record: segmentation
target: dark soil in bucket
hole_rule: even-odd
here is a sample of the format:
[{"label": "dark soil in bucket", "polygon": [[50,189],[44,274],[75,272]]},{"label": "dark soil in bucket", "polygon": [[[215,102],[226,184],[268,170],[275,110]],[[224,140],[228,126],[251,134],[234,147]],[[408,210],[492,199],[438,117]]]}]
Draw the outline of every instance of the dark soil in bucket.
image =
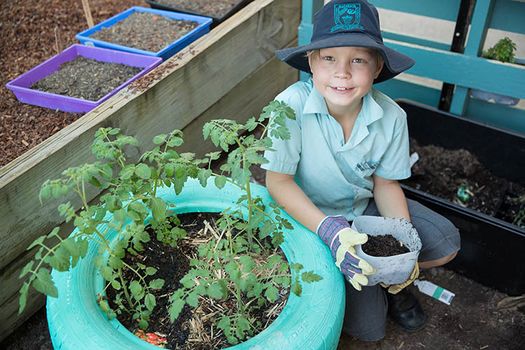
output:
[{"label": "dark soil in bucket", "polygon": [[[219,317],[234,309],[235,301],[233,297],[225,300],[207,300],[201,298],[199,307],[193,309],[186,305],[178,319],[171,323],[168,312],[170,304],[169,296],[182,285],[178,282],[190,269],[190,259],[197,256],[198,247],[206,242],[209,238],[210,233],[205,233],[205,221],[214,227],[219,213],[189,213],[176,215],[181,223],[180,227],[184,228],[188,234],[187,238],[182,240],[175,249],[157,240],[154,233],[150,231],[151,240],[145,245],[146,250],[135,256],[128,254],[124,259],[126,263],[142,263],[158,270],[152,279],[161,278],[166,281],[162,289],[154,291],[157,303],[149,322],[149,326],[144,332],[138,329],[137,322],[133,320],[131,315],[117,315],[118,320],[129,330],[138,336],[152,333],[167,340],[166,348],[172,349],[193,350],[218,349],[230,346],[221,330],[213,323],[219,319],[212,316]],[[267,327],[277,317],[284,307],[287,299],[289,290],[280,290],[279,299],[274,303],[269,303],[256,310],[254,317]],[[108,288],[107,292],[109,300],[114,300],[115,292],[112,288]],[[124,270],[124,274],[130,282],[134,277],[130,270]],[[111,308],[116,309],[115,305],[110,301]]]},{"label": "dark soil in bucket", "polygon": [[244,0],[216,0],[212,1],[206,0],[156,0],[157,3],[165,6],[184,11],[201,14],[209,17],[220,18],[224,16],[236,6]]},{"label": "dark soil in bucket", "polygon": [[94,101],[98,100],[140,72],[143,69],[115,63],[102,62],[79,56],[75,59],[61,65],[59,70],[32,85],[31,88],[46,92]]},{"label": "dark soil in bucket", "polygon": [[412,177],[402,182],[411,187],[450,201],[457,204],[506,221],[525,228],[525,187],[494,175],[471,153],[465,149],[449,150],[434,145],[420,146],[415,140],[411,139],[411,152],[417,152],[419,159],[412,168]]},{"label": "dark soil in bucket", "polygon": [[135,12],[121,21],[110,27],[104,28],[92,34],[90,37],[96,39],[105,41],[111,43],[148,51],[157,52],[164,48],[198,26],[197,22],[192,21],[171,19],[167,17],[147,12]]},{"label": "dark soil in bucket", "polygon": [[383,235],[373,236],[369,235],[366,243],[362,245],[362,250],[367,254],[371,256],[382,257],[394,256],[401,254],[408,253],[409,249],[401,242],[391,235]]}]

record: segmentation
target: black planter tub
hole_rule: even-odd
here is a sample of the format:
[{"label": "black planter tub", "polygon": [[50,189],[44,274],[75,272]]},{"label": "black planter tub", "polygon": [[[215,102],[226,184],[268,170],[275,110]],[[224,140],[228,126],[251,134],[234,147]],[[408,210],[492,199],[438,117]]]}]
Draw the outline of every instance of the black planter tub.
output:
[{"label": "black planter tub", "polygon": [[[507,222],[457,204],[402,184],[407,197],[415,200],[450,219],[460,229],[462,246],[457,258],[446,266],[484,285],[495,288],[510,295],[520,295],[525,293],[525,229]],[[399,105],[407,112],[410,137],[416,140],[420,146],[433,145],[449,149],[466,149],[478,158],[481,163],[496,176],[525,186],[525,136],[505,131],[485,125],[420,104],[406,100],[398,100]]]}]

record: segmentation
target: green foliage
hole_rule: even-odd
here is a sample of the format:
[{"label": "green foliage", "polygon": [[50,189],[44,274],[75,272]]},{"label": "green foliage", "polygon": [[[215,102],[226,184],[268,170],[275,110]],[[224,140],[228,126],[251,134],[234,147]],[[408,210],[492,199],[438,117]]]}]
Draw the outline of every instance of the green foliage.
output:
[{"label": "green foliage", "polygon": [[515,57],[516,45],[510,38],[506,37],[499,40],[494,46],[483,52],[482,57],[489,59],[497,60],[502,62],[515,63]]},{"label": "green foliage", "polygon": [[[129,160],[126,154],[128,148],[137,146],[139,142],[135,138],[121,134],[118,128],[101,128],[95,134],[92,150],[97,162],[69,168],[63,172],[61,178],[47,181],[42,185],[39,196],[41,201],[62,197],[72,192],[80,198],[82,206],[77,213],[69,201],[59,205],[57,209],[66,222],[73,222],[76,230],[65,240],[56,228],[47,235],[37,238],[27,249],[36,249],[35,258],[23,268],[20,277],[27,279],[20,290],[19,313],[26,307],[29,286],[46,295],[56,297],[58,293],[50,274],[50,268],[60,271],[67,271],[86,255],[89,241],[94,240],[100,244],[100,253],[94,263],[109,286],[115,290],[117,310],[112,310],[108,301],[100,295],[97,302],[110,319],[123,312],[131,314],[141,328],[147,327],[150,315],[157,303],[153,291],[162,288],[164,281],[155,277],[156,269],[138,263],[130,267],[123,259],[128,254],[139,254],[151,239],[144,223],[151,213],[149,225],[160,241],[173,246],[186,235],[185,231],[176,225],[180,224],[169,205],[155,194],[160,186],[172,186],[179,193],[187,178],[198,176],[202,160],[196,160],[192,154],[180,154],[174,149],[183,143],[182,132],[178,130],[154,137],[155,148],[143,154],[138,161]],[[90,186],[105,190],[98,204],[87,205],[87,193]],[[109,230],[117,230],[119,237],[112,247],[106,237]],[[134,277],[129,281],[124,277],[123,270],[131,271]]]},{"label": "green foliage", "polygon": [[[251,166],[267,163],[263,153],[272,148],[271,138],[286,139],[291,137],[285,123],[294,117],[293,110],[281,102],[274,101],[265,107],[258,118],[251,118],[244,124],[225,119],[214,120],[204,125],[203,136],[222,150],[208,153],[202,159],[196,159],[193,153],[178,153],[175,148],[183,144],[183,134],[179,130],[153,137],[154,149],[146,152],[135,161],[128,159],[126,151],[138,145],[138,141],[114,128],[101,128],[96,133],[92,148],[96,162],[66,169],[60,178],[43,183],[39,196],[42,201],[75,193],[81,199],[82,207],[76,212],[69,200],[57,206],[60,215],[75,225],[75,230],[65,239],[57,227],[47,235],[38,238],[27,248],[36,250],[35,258],[24,267],[20,275],[25,281],[20,291],[20,312],[25,308],[29,287],[53,297],[59,295],[50,275],[50,268],[60,271],[67,271],[86,255],[89,241],[96,241],[100,248],[94,264],[106,282],[106,287],[114,290],[113,309],[105,296],[98,295],[97,300],[101,310],[111,319],[122,313],[131,315],[141,329],[147,328],[153,311],[157,305],[156,291],[163,288],[164,280],[156,277],[157,269],[138,262],[131,265],[124,258],[130,254],[136,256],[145,250],[153,232],[157,239],[167,245],[174,247],[187,235],[173,211],[173,206],[156,195],[159,186],[171,186],[178,195],[189,177],[196,179],[205,188],[210,180],[220,189],[228,183],[239,187],[242,193],[235,206],[222,212],[214,228],[218,233],[199,246],[197,258],[191,260],[189,272],[180,280],[181,287],[170,296],[169,316],[173,322],[181,313],[186,304],[195,309],[203,298],[218,300],[234,300],[234,306],[215,321],[231,344],[236,344],[260,331],[263,326],[256,313],[258,308],[283,299],[288,288],[297,295],[302,294],[302,283],[318,282],[322,277],[311,271],[304,271],[300,264],[289,265],[278,252],[286,231],[293,228],[277,204],[271,203],[268,208],[260,197],[253,195]],[[97,204],[88,204],[87,194],[90,186],[104,191]],[[227,162],[221,167],[221,173],[213,173],[212,162],[220,158],[222,151],[228,152]],[[111,243],[106,239],[109,230],[117,230],[118,237]],[[253,133],[258,127],[261,133]]]}]

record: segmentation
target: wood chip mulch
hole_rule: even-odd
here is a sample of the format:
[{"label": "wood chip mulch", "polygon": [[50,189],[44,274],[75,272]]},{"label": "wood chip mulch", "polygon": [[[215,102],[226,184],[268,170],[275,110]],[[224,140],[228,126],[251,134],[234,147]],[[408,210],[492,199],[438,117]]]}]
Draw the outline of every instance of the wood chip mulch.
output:
[{"label": "wood chip mulch", "polygon": [[[64,49],[77,42],[74,37],[79,32],[88,28],[80,0],[49,0],[29,1],[3,0],[0,9],[0,78],[0,166],[3,166],[79,118],[81,114],[66,113],[20,103],[11,91],[4,87],[6,83],[41,63]],[[144,2],[139,0],[89,0],[94,22],[98,23],[135,5],[144,6]]]}]

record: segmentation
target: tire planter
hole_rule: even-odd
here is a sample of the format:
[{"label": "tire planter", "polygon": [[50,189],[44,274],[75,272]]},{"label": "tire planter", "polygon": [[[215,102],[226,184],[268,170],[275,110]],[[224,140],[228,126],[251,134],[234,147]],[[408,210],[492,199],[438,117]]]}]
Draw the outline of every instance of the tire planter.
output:
[{"label": "tire planter", "polygon": [[[525,229],[504,221],[471,209],[462,207],[452,202],[402,184],[406,196],[417,201],[451,220],[458,228],[461,234],[462,246],[456,258],[447,266],[478,282],[511,295],[520,295],[525,293],[525,269],[523,269],[523,255],[525,251]],[[485,125],[407,100],[399,100],[399,105],[407,112],[409,134],[421,145],[434,145],[449,149],[466,149],[476,156],[480,162],[496,176],[525,185],[525,137]]]},{"label": "tire planter", "polygon": [[[63,111],[80,113],[87,112],[96,107],[133,81],[144,75],[162,62],[162,59],[157,57],[148,57],[131,53],[125,53],[108,49],[91,47],[75,44],[37,66],[6,84],[6,87],[12,91],[20,102]],[[32,84],[59,70],[61,65],[66,62],[73,60],[79,56],[103,62],[114,63],[118,63],[130,66],[143,68],[143,70],[98,100],[93,101],[31,89]]]},{"label": "tire planter", "polygon": [[[304,265],[305,271],[312,270],[324,277],[319,283],[303,284],[303,293],[300,298],[291,293],[284,309],[275,321],[264,331],[245,342],[229,348],[233,350],[256,349],[293,349],[308,350],[336,349],[342,328],[345,300],[344,284],[342,276],[333,262],[328,250],[316,236],[286,215],[296,228],[286,233],[285,240],[281,247],[289,262],[299,262]],[[49,330],[54,348],[67,350],[94,349],[102,350],[133,349],[159,349],[136,337],[116,320],[108,321],[96,303],[96,294],[103,290],[104,281],[96,270],[92,262],[97,253],[98,245],[90,243],[88,254],[79,262],[75,268],[67,272],[51,272],[59,292],[59,298],[47,297],[47,314]],[[162,188],[158,195],[166,201],[176,205],[174,211],[178,213],[193,212],[218,212],[233,206],[240,193],[238,189],[229,184],[220,190],[214,186],[211,178],[206,188],[202,188],[198,182],[188,180],[181,194],[176,196],[172,189]],[[272,200],[265,188],[254,184],[254,193],[261,196],[266,204]],[[117,232],[111,231],[108,238],[114,239]]]},{"label": "tire planter", "polygon": [[187,10],[181,7],[175,6],[177,5],[172,6],[166,5],[154,0],[144,0],[153,8],[163,10],[180,12],[181,13],[185,13],[194,15],[203,16],[209,17],[213,19],[212,27],[213,27],[221,23],[230,17],[253,0],[242,0],[226,13],[222,16],[210,16],[205,14]]},{"label": "tire planter", "polygon": [[[205,17],[174,12],[157,10],[143,7],[135,6],[104,21],[87,30],[81,32],[76,35],[76,39],[83,44],[123,51],[149,56],[160,57],[165,60],[205,34],[209,32],[212,19]],[[163,16],[170,19],[179,20],[192,21],[198,23],[197,27],[187,33],[157,52],[148,51],[125,46],[108,42],[89,37],[94,33],[104,28],[110,27],[130,16],[135,12],[147,12]]]}]

